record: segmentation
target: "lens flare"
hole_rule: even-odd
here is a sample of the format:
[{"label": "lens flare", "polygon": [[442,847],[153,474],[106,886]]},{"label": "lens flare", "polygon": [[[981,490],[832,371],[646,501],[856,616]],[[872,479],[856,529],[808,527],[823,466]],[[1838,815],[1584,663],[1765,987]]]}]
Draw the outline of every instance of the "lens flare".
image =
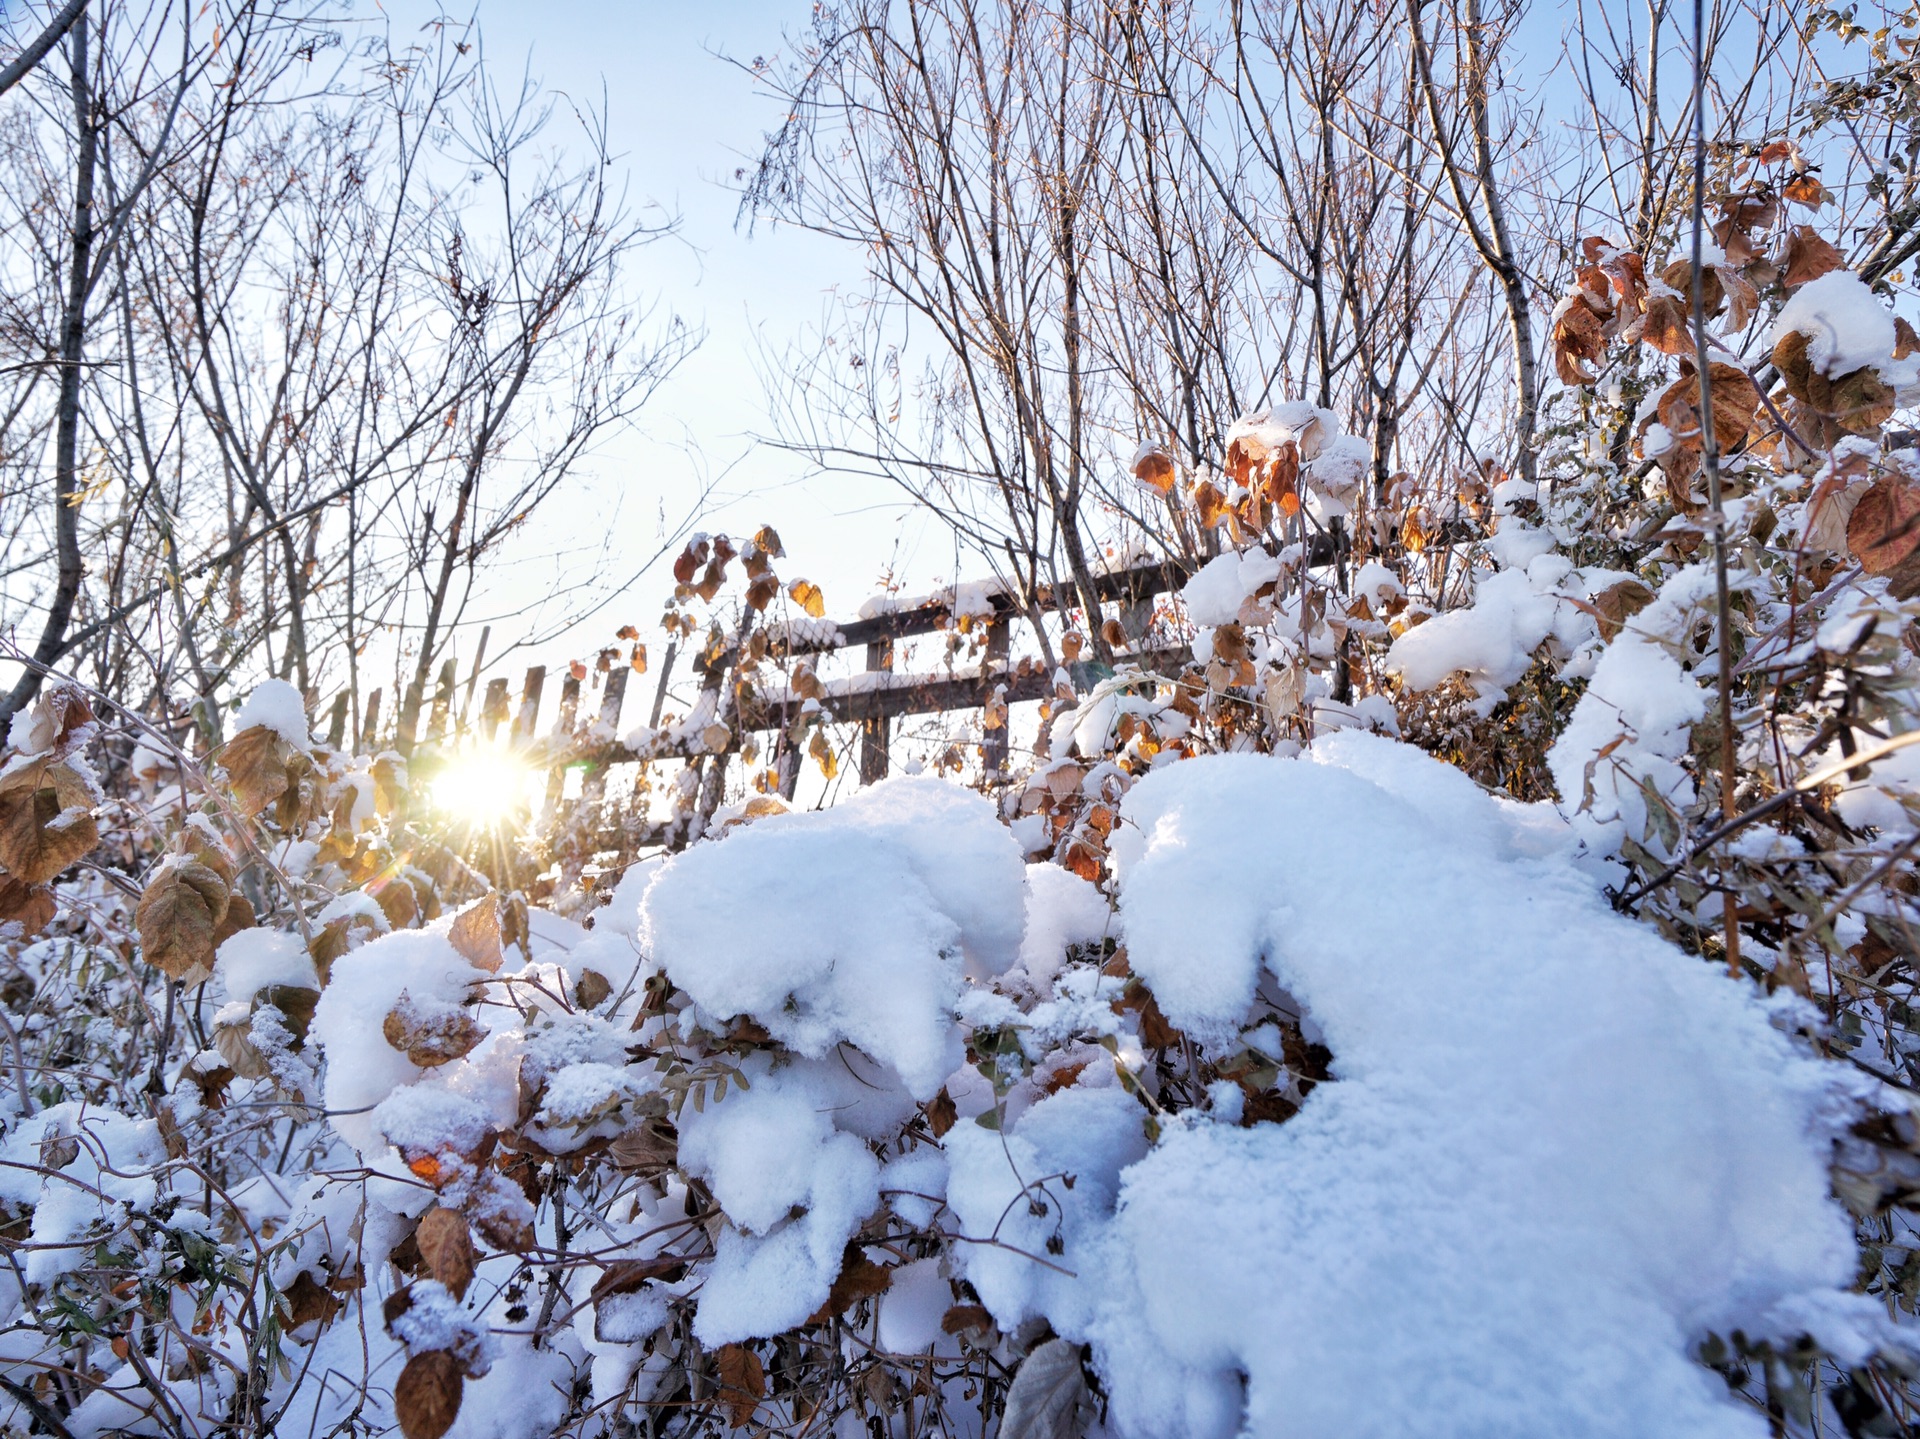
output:
[{"label": "lens flare", "polygon": [[531,808],[533,787],[539,777],[515,756],[503,750],[479,749],[456,753],[430,782],[434,807],[455,818],[476,825],[500,824],[516,812]]}]

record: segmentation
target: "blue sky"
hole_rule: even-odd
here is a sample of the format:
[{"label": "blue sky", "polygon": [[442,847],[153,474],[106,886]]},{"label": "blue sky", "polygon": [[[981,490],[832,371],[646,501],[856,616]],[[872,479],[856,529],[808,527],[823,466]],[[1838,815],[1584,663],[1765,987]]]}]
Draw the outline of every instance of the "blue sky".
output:
[{"label": "blue sky", "polygon": [[[560,567],[539,557],[589,540],[610,520],[614,541],[608,572],[624,577],[656,546],[662,512],[670,525],[685,513],[704,480],[719,485],[697,528],[740,534],[769,522],[786,542],[782,577],[805,576],[824,586],[830,614],[850,615],[892,565],[917,589],[951,576],[952,546],[936,520],[909,511],[898,491],[879,481],[848,476],[808,477],[802,460],[753,443],[769,427],[758,370],[763,350],[776,354],[818,322],[833,289],[861,284],[859,257],[849,249],[788,228],[736,229],[735,169],[753,162],[763,134],[782,114],[724,54],[748,61],[786,51],[781,32],[807,24],[808,0],[728,0],[714,4],[616,4],[601,0],[487,0],[477,10],[490,64],[504,74],[524,64],[550,88],[598,106],[604,81],[611,135],[635,203],[680,216],[679,233],[642,251],[633,269],[634,286],[706,332],[706,340],[642,413],[637,429],[605,444],[586,478],[543,510],[523,546],[530,556],[497,584],[486,609],[514,608],[547,591]],[[549,664],[592,653],[623,623],[652,624],[672,582],[663,565],[617,602],[537,654]],[[408,3],[387,6],[396,19],[430,9]],[[493,641],[523,629],[525,623],[506,620]]]}]

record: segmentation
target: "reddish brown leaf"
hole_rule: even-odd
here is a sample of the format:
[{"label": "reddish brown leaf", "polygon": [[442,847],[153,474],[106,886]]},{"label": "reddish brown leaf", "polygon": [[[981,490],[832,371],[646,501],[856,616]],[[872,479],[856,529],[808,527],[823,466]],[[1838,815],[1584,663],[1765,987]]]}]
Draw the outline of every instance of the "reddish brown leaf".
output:
[{"label": "reddish brown leaf", "polygon": [[1671,356],[1692,356],[1696,349],[1691,329],[1689,302],[1673,295],[1661,294],[1648,300],[1642,339],[1654,349]]},{"label": "reddish brown leaf", "polygon": [[464,1380],[460,1363],[446,1350],[434,1350],[412,1356],[401,1371],[393,1391],[394,1409],[405,1439],[440,1439],[452,1425],[460,1408]]},{"label": "reddish brown leaf", "polygon": [[1882,476],[1870,485],[1854,507],[1848,523],[1847,537],[1850,548],[1868,574],[1887,577],[1891,595],[1906,599],[1920,593],[1920,483],[1894,476]]},{"label": "reddish brown leaf", "polygon": [[857,1244],[850,1243],[844,1252],[842,1269],[832,1284],[827,1302],[809,1318],[809,1323],[820,1323],[846,1314],[855,1304],[886,1292],[892,1281],[892,1270],[869,1261]]},{"label": "reddish brown leaf", "polygon": [[1790,290],[1825,274],[1843,267],[1844,261],[1838,250],[1809,226],[1801,225],[1791,231],[1787,247],[1783,284]]},{"label": "reddish brown leaf", "polygon": [[1783,187],[1782,193],[1785,198],[1807,208],[1819,209],[1825,202],[1829,194],[1816,175],[1809,173],[1797,176]]},{"label": "reddish brown leaf", "polygon": [[957,1119],[957,1107],[947,1089],[943,1087],[933,1100],[928,1103],[925,1110],[931,1132],[935,1139],[943,1137],[953,1126]]},{"label": "reddish brown leaf", "polygon": [[306,1324],[316,1322],[323,1328],[346,1306],[304,1269],[280,1295],[284,1325],[287,1330],[295,1330]]},{"label": "reddish brown leaf", "polygon": [[738,1428],[748,1426],[765,1391],[765,1373],[761,1359],[751,1348],[741,1344],[729,1344],[721,1348],[715,1355],[721,1401],[727,1405],[732,1426]]},{"label": "reddish brown leaf", "polygon": [[1133,475],[1143,484],[1163,495],[1171,494],[1176,482],[1176,468],[1172,457],[1165,447],[1157,444],[1147,448],[1143,448],[1136,457],[1133,466]]},{"label": "reddish brown leaf", "polygon": [[673,1283],[684,1277],[687,1267],[686,1259],[673,1255],[660,1255],[649,1259],[618,1261],[608,1265],[591,1289],[590,1299],[595,1302],[610,1296],[636,1292],[649,1282]]},{"label": "reddish brown leaf", "polygon": [[950,1307],[944,1314],[941,1327],[944,1332],[953,1336],[986,1334],[991,1332],[994,1327],[991,1315],[983,1306],[975,1304],[960,1304]]},{"label": "reddish brown leaf", "polygon": [[467,1220],[458,1212],[436,1206],[422,1217],[414,1236],[428,1274],[448,1289],[456,1299],[463,1298],[473,1275],[476,1257]]}]

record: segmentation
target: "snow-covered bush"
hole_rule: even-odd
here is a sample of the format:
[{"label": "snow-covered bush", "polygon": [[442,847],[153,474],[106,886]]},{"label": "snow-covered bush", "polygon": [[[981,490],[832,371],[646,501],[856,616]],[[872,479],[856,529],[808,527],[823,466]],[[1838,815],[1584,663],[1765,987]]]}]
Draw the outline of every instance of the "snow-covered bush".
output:
[{"label": "snow-covered bush", "polygon": [[[275,680],[256,688],[220,750],[198,758],[68,682],[15,722],[0,773],[0,1062],[9,1086],[0,1116],[0,1419],[57,1434],[378,1433],[487,1439],[715,1432],[1066,1436],[1898,1433],[1913,1400],[1920,1140],[1912,1011],[1920,833],[1920,454],[1887,426],[1920,383],[1920,338],[1759,193],[1728,196],[1715,234],[1710,424],[1721,453],[1729,582],[1722,608],[1686,272],[1594,239],[1553,322],[1561,435],[1527,482],[1482,465],[1442,507],[1417,483],[1372,484],[1372,445],[1325,408],[1286,402],[1233,426],[1216,473],[1144,445],[1134,467],[1212,555],[1146,622],[1075,610],[1018,774],[885,780],[809,813],[722,762],[754,714],[795,713],[780,742],[834,773],[828,694],[764,622],[778,537],[698,539],[677,566],[673,621],[716,679],[689,713],[631,737],[640,756],[697,755],[673,786],[665,845],[610,852],[587,812],[536,835],[462,834],[392,753],[356,757],[314,739],[301,695]],[[709,614],[737,557],[749,581],[732,640]],[[991,596],[950,592],[955,653]],[[996,696],[980,734],[1015,720]],[[1088,633],[1116,663],[1084,667]]]}]

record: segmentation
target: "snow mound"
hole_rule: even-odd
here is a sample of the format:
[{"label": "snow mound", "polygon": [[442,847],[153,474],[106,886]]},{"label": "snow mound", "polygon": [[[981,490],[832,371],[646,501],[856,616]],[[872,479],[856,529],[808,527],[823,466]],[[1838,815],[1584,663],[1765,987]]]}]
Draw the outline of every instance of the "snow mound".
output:
[{"label": "snow mound", "polygon": [[698,1111],[683,1111],[679,1154],[688,1171],[705,1179],[733,1225],[718,1236],[715,1265],[704,1281],[694,1331],[705,1346],[776,1334],[805,1322],[827,1299],[848,1239],[879,1202],[879,1164],[857,1136],[834,1128],[834,1093],[812,1067],[791,1067],[770,1073],[759,1065],[750,1090]]},{"label": "snow mound", "polygon": [[[1335,1071],[1289,1123],[1241,1128],[1188,1116],[1146,1153],[1115,1090],[1043,1100],[1000,1137],[964,1123],[950,1136],[950,1202],[967,1234],[1004,1242],[962,1246],[967,1275],[1003,1325],[1043,1311],[1063,1336],[1090,1342],[1121,1434],[1226,1439],[1231,1435],[1764,1435],[1765,1418],[1738,1405],[1689,1351],[1708,1330],[1788,1336],[1809,1328],[1837,1353],[1859,1355],[1879,1332],[1870,1300],[1848,1294],[1856,1256],[1849,1220],[1829,1195],[1828,1148],[1851,1102],[1837,1068],[1800,1055],[1754,992],[1611,911],[1533,812],[1477,793],[1447,766],[1379,739],[1347,734],[1316,761],[1237,755],[1197,759],[1152,772],[1131,791],[1113,849],[1130,960],[1171,1020],[1208,1044],[1234,1044],[1259,986],[1290,993],[1326,1035]],[[1047,1184],[1049,1215],[1010,1202],[1023,1184],[1085,1168],[1073,1190]],[[1058,1232],[1055,1268],[1015,1255]]]},{"label": "snow mound", "polygon": [[652,959],[713,1018],[750,1015],[783,1044],[816,1059],[845,1041],[893,1068],[917,1099],[930,1099],[961,1061],[964,1047],[953,1017],[964,976],[1000,974],[1020,957],[1025,870],[1021,851],[987,800],[939,780],[895,780],[875,786],[829,811],[772,816],[679,855],[658,872],[644,896],[643,921]]}]

